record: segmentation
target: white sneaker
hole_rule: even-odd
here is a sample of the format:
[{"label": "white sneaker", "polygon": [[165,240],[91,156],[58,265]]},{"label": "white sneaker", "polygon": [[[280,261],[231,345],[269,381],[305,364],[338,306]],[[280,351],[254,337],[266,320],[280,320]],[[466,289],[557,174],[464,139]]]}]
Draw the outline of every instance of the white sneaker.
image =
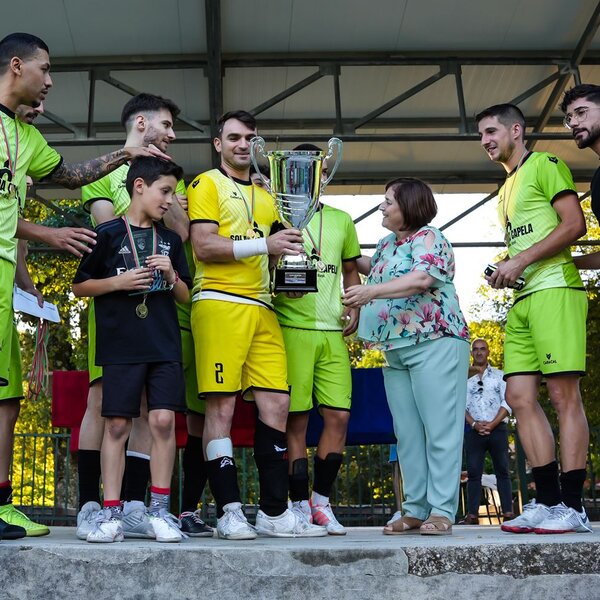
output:
[{"label": "white sneaker", "polygon": [[185,534],[182,533],[180,521],[173,515],[164,509],[160,509],[159,514],[149,514],[149,523],[153,531],[154,536],[158,542],[179,542],[183,539]]},{"label": "white sneaker", "polygon": [[154,539],[156,536],[155,531],[150,521],[147,508],[142,501],[125,501],[123,507],[122,523],[124,536],[127,538],[135,538]]},{"label": "white sneaker", "polygon": [[511,520],[503,522],[501,526],[502,531],[514,533],[532,533],[536,527],[550,515],[550,508],[544,504],[532,500],[523,507],[522,514]]},{"label": "white sneaker", "polygon": [[312,505],[311,509],[312,513],[313,523],[325,527],[328,534],[331,535],[346,535],[346,529],[337,520],[333,512],[330,504],[325,505]]},{"label": "white sneaker", "polygon": [[593,531],[584,508],[581,512],[567,506],[561,502],[560,504],[550,507],[550,514],[540,523],[534,529],[535,533],[540,534],[554,534],[575,532],[580,533],[589,533]]},{"label": "white sneaker", "polygon": [[248,522],[241,508],[241,503],[237,502],[227,504],[223,507],[224,513],[217,521],[217,537],[222,539],[239,540],[249,540],[257,538],[257,533]]},{"label": "white sneaker", "polygon": [[392,516],[387,522],[386,525],[390,526],[391,525],[396,521],[398,521],[402,516],[402,511],[396,511]]},{"label": "white sneaker", "polygon": [[261,535],[273,537],[321,537],[327,535],[327,530],[323,527],[309,523],[306,519],[303,514],[287,509],[280,516],[272,517],[265,514],[262,510],[258,510],[256,518],[256,530]]},{"label": "white sneaker", "polygon": [[305,518],[305,519],[309,524],[313,523],[312,513],[309,501],[307,500],[302,500],[300,501],[290,501],[288,504],[288,508],[292,511],[296,512]]},{"label": "white sneaker", "polygon": [[94,528],[96,518],[102,507],[96,501],[87,501],[82,507],[77,516],[77,524],[76,537],[81,540],[86,540],[88,535]]},{"label": "white sneaker", "polygon": [[103,509],[98,512],[93,529],[86,538],[88,542],[99,543],[104,543],[121,542],[124,538],[121,520],[113,517],[111,511],[108,509]]}]

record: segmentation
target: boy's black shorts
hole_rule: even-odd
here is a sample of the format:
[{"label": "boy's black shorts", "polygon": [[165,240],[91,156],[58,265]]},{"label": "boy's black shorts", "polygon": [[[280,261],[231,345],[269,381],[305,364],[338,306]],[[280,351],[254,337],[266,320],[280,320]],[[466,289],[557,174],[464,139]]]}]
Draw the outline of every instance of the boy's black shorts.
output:
[{"label": "boy's black shorts", "polygon": [[142,392],[145,386],[146,391],[148,410],[164,409],[180,412],[186,411],[185,398],[185,384],[182,364],[178,362],[159,362],[155,363],[103,365],[102,394],[102,417],[116,417],[135,418],[140,416],[140,407]]}]

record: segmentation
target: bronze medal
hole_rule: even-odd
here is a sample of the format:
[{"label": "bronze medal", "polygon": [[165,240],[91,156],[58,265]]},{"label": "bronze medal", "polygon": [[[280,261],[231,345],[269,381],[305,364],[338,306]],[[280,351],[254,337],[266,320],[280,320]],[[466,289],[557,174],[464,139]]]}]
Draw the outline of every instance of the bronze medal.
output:
[{"label": "bronze medal", "polygon": [[135,310],[137,317],[141,319],[145,319],[148,315],[149,311],[148,312],[148,308],[145,303],[141,303],[137,305]]}]

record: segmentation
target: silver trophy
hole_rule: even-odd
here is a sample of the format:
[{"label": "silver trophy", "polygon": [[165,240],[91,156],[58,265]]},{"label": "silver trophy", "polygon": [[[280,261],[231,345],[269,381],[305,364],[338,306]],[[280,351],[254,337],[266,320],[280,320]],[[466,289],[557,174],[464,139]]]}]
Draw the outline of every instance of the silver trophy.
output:
[{"label": "silver trophy", "polygon": [[[330,138],[327,153],[312,151],[287,151],[279,150],[265,153],[265,140],[261,137],[254,137],[250,143],[250,156],[256,171],[260,174],[257,159],[258,154],[268,160],[270,168],[270,183],[261,176],[266,187],[274,198],[279,215],[284,224],[301,230],[306,227],[319,207],[319,199],[323,191],[333,177],[341,161],[342,155],[342,141],[337,138]],[[275,270],[274,292],[317,292],[317,268],[313,261],[303,251],[299,256],[282,255]],[[323,163],[333,157],[335,151],[336,155],[335,163],[329,167],[327,179],[322,180]]]}]

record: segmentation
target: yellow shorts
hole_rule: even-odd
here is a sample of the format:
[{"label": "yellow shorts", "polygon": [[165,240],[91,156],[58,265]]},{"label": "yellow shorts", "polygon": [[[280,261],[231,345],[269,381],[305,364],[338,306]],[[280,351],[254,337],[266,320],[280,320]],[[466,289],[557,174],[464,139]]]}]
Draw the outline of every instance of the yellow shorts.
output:
[{"label": "yellow shorts", "polygon": [[198,383],[198,393],[200,397],[210,394],[232,395],[241,392],[245,399],[251,399],[252,390],[262,390],[288,394],[286,358],[281,330],[274,311],[260,306],[216,300],[201,300],[193,303],[191,321],[194,342]]}]

